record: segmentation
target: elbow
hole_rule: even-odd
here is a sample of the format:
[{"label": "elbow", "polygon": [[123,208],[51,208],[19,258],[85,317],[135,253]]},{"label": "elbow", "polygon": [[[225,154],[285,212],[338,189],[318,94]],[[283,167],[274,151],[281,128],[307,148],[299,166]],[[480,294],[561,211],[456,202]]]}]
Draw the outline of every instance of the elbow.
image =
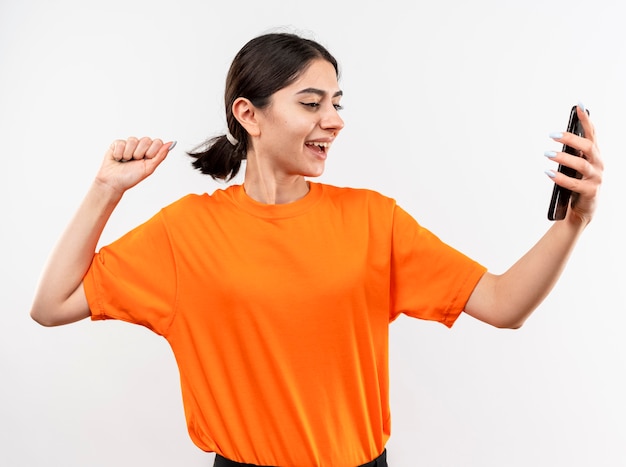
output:
[{"label": "elbow", "polygon": [[55,317],[54,315],[48,316],[50,315],[42,315],[35,313],[31,311],[30,315],[33,320],[40,325],[44,327],[55,327],[60,326],[71,323],[78,320],[76,319],[66,319]]},{"label": "elbow", "polygon": [[90,316],[90,310],[84,294],[74,293],[64,300],[60,300],[53,297],[47,297],[42,294],[36,296],[32,304],[30,312],[30,317],[39,324],[45,327],[53,327],[72,323],[81,320]]},{"label": "elbow", "polygon": [[33,307],[30,311],[30,316],[34,321],[42,326],[47,327],[53,327],[59,325],[55,321],[51,316],[43,312],[37,308]]},{"label": "elbow", "polygon": [[89,309],[75,312],[65,312],[62,310],[56,310],[48,308],[43,309],[33,307],[30,312],[30,317],[37,323],[45,327],[54,327],[69,324],[86,318],[90,316],[90,312]]},{"label": "elbow", "polygon": [[496,322],[491,324],[499,329],[503,329],[516,330],[521,328],[525,322],[526,317],[518,319],[510,319]]},{"label": "elbow", "polygon": [[38,324],[45,327],[54,327],[70,323],[79,319],[80,318],[71,318],[72,315],[68,313],[67,309],[62,306],[55,306],[49,303],[41,303],[36,300],[33,304],[30,311],[30,317]]},{"label": "elbow", "polygon": [[495,326],[499,329],[504,329],[515,330],[519,329],[523,326],[524,322],[515,322],[513,323],[499,324]]},{"label": "elbow", "polygon": [[44,297],[40,292],[34,298],[32,302],[29,314],[32,320],[33,320],[40,325],[46,327],[52,327],[56,325],[55,320],[55,316],[57,316],[57,308],[54,304],[54,301]]}]

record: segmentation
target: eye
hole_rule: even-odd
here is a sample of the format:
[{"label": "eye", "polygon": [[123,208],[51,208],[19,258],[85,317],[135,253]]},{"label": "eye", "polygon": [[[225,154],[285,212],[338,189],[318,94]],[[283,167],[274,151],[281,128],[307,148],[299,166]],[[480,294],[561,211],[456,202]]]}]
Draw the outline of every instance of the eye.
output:
[{"label": "eye", "polygon": [[338,111],[343,110],[344,107],[340,104],[333,104],[334,108]]},{"label": "eye", "polygon": [[320,103],[316,102],[307,103],[305,102],[301,102],[302,105],[313,108],[318,108],[320,105]]}]

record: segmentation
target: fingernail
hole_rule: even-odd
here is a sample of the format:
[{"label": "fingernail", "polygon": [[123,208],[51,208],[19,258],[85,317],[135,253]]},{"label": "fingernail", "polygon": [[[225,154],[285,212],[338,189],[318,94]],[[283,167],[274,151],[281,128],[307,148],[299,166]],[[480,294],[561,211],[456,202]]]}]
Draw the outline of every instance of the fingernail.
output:
[{"label": "fingernail", "polygon": [[543,155],[549,158],[553,158],[556,157],[557,153],[554,151],[545,151]]},{"label": "fingernail", "polygon": [[552,132],[554,133],[550,133],[549,137],[553,139],[561,139],[563,137],[563,133],[561,132]]},{"label": "fingernail", "polygon": [[554,171],[550,170],[546,170],[545,173],[547,176],[553,179],[555,178],[556,174]]},{"label": "fingernail", "polygon": [[177,142],[178,141],[173,141],[170,146],[168,150],[168,152],[170,151],[176,146]]},{"label": "fingernail", "polygon": [[586,111],[586,107],[584,105],[581,101],[578,101],[577,105],[583,112]]}]

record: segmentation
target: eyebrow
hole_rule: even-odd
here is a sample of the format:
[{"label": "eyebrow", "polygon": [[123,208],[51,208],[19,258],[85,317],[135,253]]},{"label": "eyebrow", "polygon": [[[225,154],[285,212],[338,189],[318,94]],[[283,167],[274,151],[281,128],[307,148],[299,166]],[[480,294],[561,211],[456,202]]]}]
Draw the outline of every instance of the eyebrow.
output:
[{"label": "eyebrow", "polygon": [[[321,97],[325,97],[328,93],[327,92],[320,89],[314,88],[307,88],[298,92],[297,94],[315,94]],[[340,91],[335,92],[332,97],[338,97],[343,96],[343,91],[339,90]]]}]

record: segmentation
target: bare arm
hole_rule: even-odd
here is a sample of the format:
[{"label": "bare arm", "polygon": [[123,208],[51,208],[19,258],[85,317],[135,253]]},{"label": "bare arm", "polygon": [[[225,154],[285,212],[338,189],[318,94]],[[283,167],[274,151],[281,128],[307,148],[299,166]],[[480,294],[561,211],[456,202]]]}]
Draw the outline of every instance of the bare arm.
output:
[{"label": "bare arm", "polygon": [[130,138],[126,140],[116,140],[107,150],[101,167],[86,196],[55,247],[42,274],[30,312],[32,319],[45,326],[63,325],[89,317],[90,312],[83,287],[83,278],[90,265],[100,236],[110,216],[126,190],[148,177],[165,158],[174,143],[164,143],[160,140]]},{"label": "bare arm", "polygon": [[567,133],[554,140],[564,143],[581,151],[583,157],[577,157],[559,151],[553,160],[575,169],[583,175],[582,179],[571,178],[557,172],[552,179],[558,184],[575,192],[565,220],[555,222],[542,238],[520,259],[509,269],[501,275],[486,273],[477,285],[466,305],[465,312],[480,320],[498,327],[511,328],[520,327],[527,318],[551,291],[562,272],[581,234],[592,218],[595,211],[598,193],[602,180],[603,165],[596,142],[595,130],[586,113],[579,108],[578,115],[583,125],[586,139]]}]

